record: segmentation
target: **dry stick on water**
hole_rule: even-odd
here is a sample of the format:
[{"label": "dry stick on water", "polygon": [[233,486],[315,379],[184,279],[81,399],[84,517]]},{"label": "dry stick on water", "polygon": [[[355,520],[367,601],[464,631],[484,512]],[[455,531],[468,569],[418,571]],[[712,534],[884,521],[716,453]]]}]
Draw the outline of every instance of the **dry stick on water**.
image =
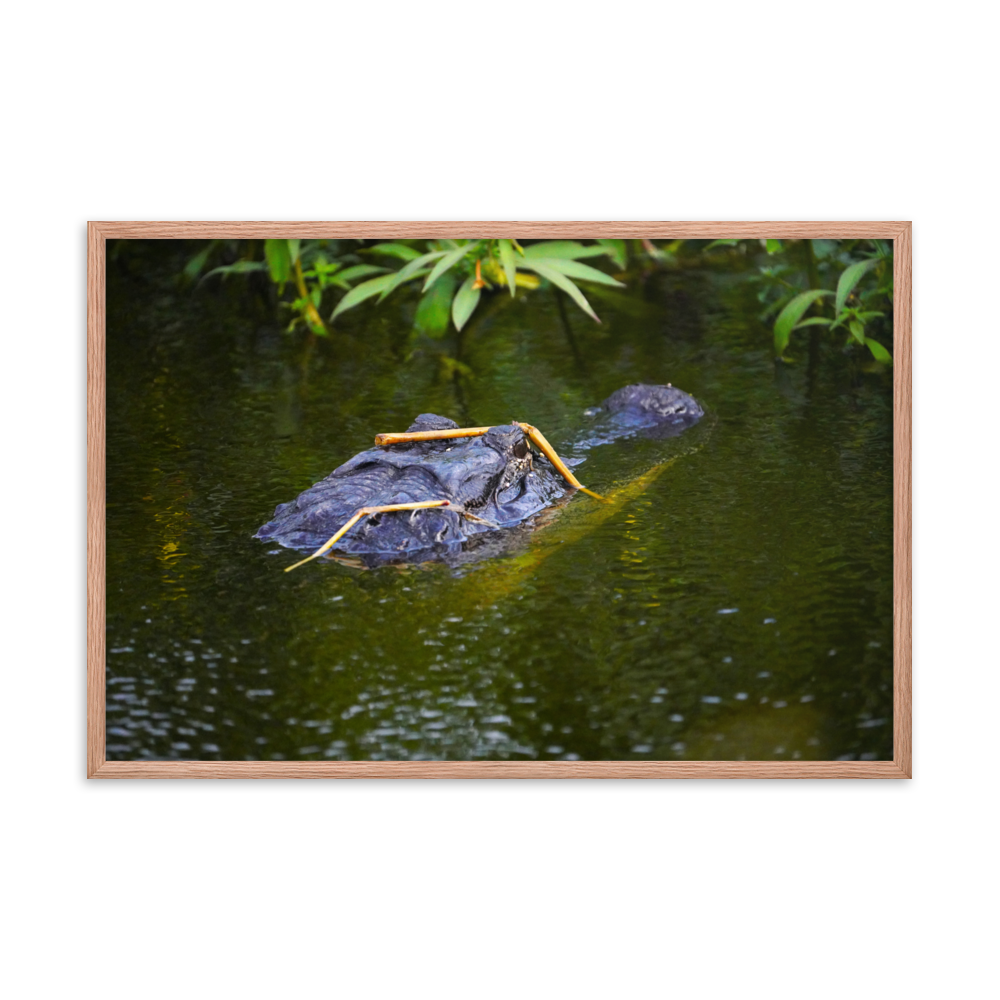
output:
[{"label": "dry stick on water", "polygon": [[[376,446],[385,447],[395,444],[432,440],[481,436],[486,434],[490,427],[474,427],[425,431],[378,434],[375,439]],[[554,466],[571,486],[599,500],[606,499],[583,486],[561,459],[541,432],[530,424],[514,421]]]},{"label": "dry stick on water", "polygon": [[293,565],[286,568],[286,573],[320,556],[333,546],[352,527],[363,517],[378,513],[450,506],[450,502],[446,500],[433,500],[420,502],[364,507],[358,510],[333,536],[311,555]]}]

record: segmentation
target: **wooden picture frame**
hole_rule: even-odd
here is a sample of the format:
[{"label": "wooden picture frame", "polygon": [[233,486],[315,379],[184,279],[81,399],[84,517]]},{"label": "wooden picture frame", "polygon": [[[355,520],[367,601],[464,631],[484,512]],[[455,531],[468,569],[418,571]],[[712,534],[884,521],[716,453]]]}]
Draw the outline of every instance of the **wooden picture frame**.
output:
[{"label": "wooden picture frame", "polygon": [[[912,280],[911,222],[581,222],[89,222],[88,230],[87,329],[88,387],[87,391],[88,511],[87,776],[103,778],[877,778],[907,778],[912,776],[911,661],[911,398]],[[378,238],[507,237],[512,231],[529,238],[818,238],[876,238],[894,241],[894,355],[893,394],[894,434],[893,761],[519,761],[107,761],[105,750],[105,583],[105,289],[106,239],[310,238],[337,237]]]}]

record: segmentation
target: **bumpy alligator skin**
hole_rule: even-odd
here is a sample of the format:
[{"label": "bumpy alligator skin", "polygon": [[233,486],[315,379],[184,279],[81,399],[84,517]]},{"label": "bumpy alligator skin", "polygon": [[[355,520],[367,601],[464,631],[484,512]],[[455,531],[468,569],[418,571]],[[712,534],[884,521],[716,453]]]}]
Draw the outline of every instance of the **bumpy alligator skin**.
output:
[{"label": "bumpy alligator skin", "polygon": [[[481,555],[494,554],[498,532],[522,524],[572,489],[546,459],[532,455],[523,429],[515,424],[492,427],[484,436],[419,442],[370,449],[353,457],[291,502],[277,506],[273,519],[259,529],[255,537],[298,550],[317,550],[362,507],[444,499],[451,506],[376,514],[362,519],[334,546],[337,553],[362,556],[367,564],[438,559],[449,563],[462,561],[465,550],[481,549]],[[697,421],[704,413],[693,397],[669,386],[629,385],[616,392],[589,414],[597,418],[589,434],[575,446],[584,449],[634,434],[675,434]],[[454,421],[432,414],[421,414],[407,430],[416,431],[456,428]]]}]

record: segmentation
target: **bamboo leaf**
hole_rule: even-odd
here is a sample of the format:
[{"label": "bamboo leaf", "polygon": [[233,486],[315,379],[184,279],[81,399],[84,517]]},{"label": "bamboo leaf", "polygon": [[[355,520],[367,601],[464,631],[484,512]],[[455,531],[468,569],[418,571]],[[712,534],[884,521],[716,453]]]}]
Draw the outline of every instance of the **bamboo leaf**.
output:
[{"label": "bamboo leaf", "polygon": [[738,245],[738,239],[717,239],[710,242],[703,250],[703,252],[707,252],[719,246],[733,247]]},{"label": "bamboo leaf", "polygon": [[471,251],[479,246],[481,241],[476,240],[448,252],[439,260],[431,271],[423,287],[425,293],[443,274],[454,266]]},{"label": "bamboo leaf", "polygon": [[521,263],[521,267],[533,270],[567,293],[580,307],[597,322],[601,322],[578,287],[565,275],[549,266],[547,262],[527,258]]},{"label": "bamboo leaf", "polygon": [[393,280],[389,282],[381,294],[379,301],[381,301],[401,284],[412,278],[417,271],[444,256],[447,251],[437,251],[418,256],[407,263],[393,275]]},{"label": "bamboo leaf", "polygon": [[184,275],[189,279],[193,280],[201,271],[205,265],[211,253],[221,241],[217,240],[211,240],[206,242],[205,246],[188,262],[183,271]]},{"label": "bamboo leaf", "polygon": [[511,296],[514,297],[515,293],[516,279],[516,263],[515,252],[511,240],[507,239],[499,239],[498,244],[500,260]]},{"label": "bamboo leaf", "polygon": [[457,330],[461,331],[478,304],[481,296],[481,289],[473,287],[475,280],[474,276],[469,276],[463,283],[456,294],[452,304],[452,318]]},{"label": "bamboo leaf", "polygon": [[452,300],[457,282],[454,272],[448,272],[430,290],[421,296],[414,318],[414,328],[417,332],[436,339],[442,337],[447,330],[450,318]]},{"label": "bamboo leaf", "polygon": [[524,248],[523,253],[526,260],[544,258],[580,259],[589,257],[600,256],[606,252],[604,248],[598,245],[590,246],[585,246],[576,241],[557,240],[538,243]]},{"label": "bamboo leaf", "polygon": [[892,358],[890,354],[883,345],[873,339],[866,339],[867,346],[876,360],[892,365]]},{"label": "bamboo leaf", "polygon": [[420,256],[420,251],[400,243],[392,242],[378,244],[365,250],[366,253],[376,253],[397,258],[406,261],[410,261],[415,259]]},{"label": "bamboo leaf", "polygon": [[832,323],[830,319],[821,317],[811,317],[800,322],[793,327],[793,330],[811,326],[828,326]]},{"label": "bamboo leaf", "polygon": [[625,239],[598,239],[597,242],[600,246],[604,247],[607,254],[616,267],[620,270],[624,270],[627,265],[627,247]]},{"label": "bamboo leaf", "polygon": [[339,301],[330,318],[332,322],[343,312],[380,293],[393,278],[395,274],[386,274],[361,283],[353,288]]},{"label": "bamboo leaf", "polygon": [[879,262],[878,257],[858,262],[847,267],[839,279],[836,296],[835,311],[839,314],[843,309],[848,297],[865,273]]},{"label": "bamboo leaf", "polygon": [[387,272],[387,268],[373,265],[363,264],[352,266],[338,272],[330,278],[332,282],[346,288],[350,288],[349,282],[366,276]]},{"label": "bamboo leaf", "polygon": [[[619,288],[627,287],[622,282],[593,267],[571,259],[545,258],[536,261],[571,278],[588,281]],[[521,266],[529,266],[525,264]]]},{"label": "bamboo leaf", "polygon": [[856,320],[851,320],[848,325],[852,335],[861,345],[865,344],[866,340],[864,330],[864,325],[860,322]]},{"label": "bamboo leaf", "polygon": [[781,240],[773,239],[766,239],[766,252],[770,255],[781,251],[782,247]]},{"label": "bamboo leaf", "polygon": [[778,357],[782,356],[788,344],[791,332],[809,307],[821,297],[834,294],[830,290],[812,289],[794,296],[785,306],[777,317],[774,328],[774,338],[775,350]]},{"label": "bamboo leaf", "polygon": [[289,241],[282,239],[266,239],[264,249],[266,259],[272,280],[279,285],[284,285],[291,277],[292,260],[289,248]]},{"label": "bamboo leaf", "polygon": [[209,277],[216,274],[221,274],[225,276],[231,274],[239,274],[263,271],[267,270],[268,266],[265,262],[257,261],[240,260],[230,265],[217,267],[206,273],[202,279],[203,282]]}]

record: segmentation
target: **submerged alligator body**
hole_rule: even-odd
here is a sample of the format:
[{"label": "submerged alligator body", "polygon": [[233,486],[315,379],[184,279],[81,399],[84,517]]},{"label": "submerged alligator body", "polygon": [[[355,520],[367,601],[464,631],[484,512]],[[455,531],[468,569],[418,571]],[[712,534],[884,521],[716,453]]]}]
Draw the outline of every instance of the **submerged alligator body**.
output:
[{"label": "submerged alligator body", "polygon": [[[502,552],[504,531],[521,525],[574,489],[547,460],[532,453],[524,429],[517,423],[491,427],[483,436],[419,441],[363,451],[291,501],[276,508],[273,519],[261,527],[254,537],[297,550],[317,550],[362,508],[429,501],[448,501],[446,506],[373,514],[359,521],[336,543],[336,554],[358,556],[366,565],[433,560],[455,563]],[[619,390],[586,415],[595,418],[592,429],[573,445],[578,451],[636,435],[663,437],[680,433],[704,416],[701,407],[691,396],[671,386],[629,385]],[[412,432],[457,429],[453,420],[432,414],[421,414],[408,430]]]}]

